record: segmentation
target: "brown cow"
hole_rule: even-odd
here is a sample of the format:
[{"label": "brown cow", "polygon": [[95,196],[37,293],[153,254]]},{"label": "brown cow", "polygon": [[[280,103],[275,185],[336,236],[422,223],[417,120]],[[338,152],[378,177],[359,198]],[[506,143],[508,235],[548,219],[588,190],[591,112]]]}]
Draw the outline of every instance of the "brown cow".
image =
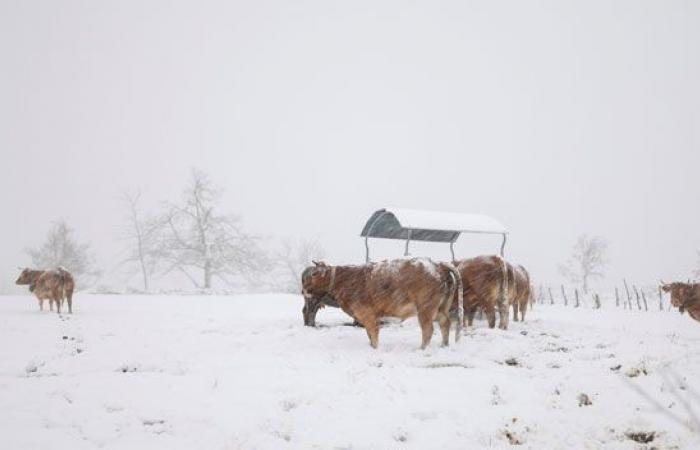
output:
[{"label": "brown cow", "polygon": [[46,271],[36,270],[32,270],[28,268],[23,269],[16,281],[17,285],[29,285],[29,289],[38,299],[40,310],[43,310],[43,300],[49,300],[50,311],[53,311],[53,304],[56,303],[57,313],[61,313],[61,305],[64,299],[67,301],[69,313],[72,313],[72,296],[74,288],[74,281],[72,275],[64,269],[59,267],[58,269]]},{"label": "brown cow", "polygon": [[671,294],[671,303],[673,306],[678,307],[681,314],[686,310],[687,310],[690,316],[697,321],[700,321],[700,283],[690,283],[675,282],[667,284],[662,283],[661,288],[663,291]]},{"label": "brown cow", "polygon": [[528,305],[532,292],[529,274],[525,268],[521,265],[515,266],[507,262],[509,275],[508,286],[508,292],[509,302],[513,309],[513,320],[518,322],[518,311],[520,311],[520,320],[524,321]]},{"label": "brown cow", "polygon": [[[326,296],[336,301],[342,310],[360,322],[365,328],[372,347],[377,348],[379,331],[378,322],[381,317],[396,317],[403,319],[417,315],[422,331],[422,349],[426,348],[432,337],[434,320],[438,321],[441,329],[443,345],[449,345],[450,311],[454,294],[462,292],[461,279],[457,270],[449,264],[436,263],[428,259],[401,259],[357,266],[330,266],[320,262],[304,271],[302,279],[303,293],[307,303],[312,298],[320,299]],[[463,302],[460,294],[458,300],[459,324],[462,320]],[[459,340],[461,327],[457,326],[455,340]]]},{"label": "brown cow", "polygon": [[508,269],[508,265],[501,257],[494,255],[485,255],[463,260],[457,262],[457,268],[462,278],[465,316],[468,326],[472,325],[475,313],[480,308],[485,312],[490,328],[494,328],[496,320],[495,310],[499,310],[499,328],[507,330],[508,322],[509,296],[507,279],[504,275]]}]

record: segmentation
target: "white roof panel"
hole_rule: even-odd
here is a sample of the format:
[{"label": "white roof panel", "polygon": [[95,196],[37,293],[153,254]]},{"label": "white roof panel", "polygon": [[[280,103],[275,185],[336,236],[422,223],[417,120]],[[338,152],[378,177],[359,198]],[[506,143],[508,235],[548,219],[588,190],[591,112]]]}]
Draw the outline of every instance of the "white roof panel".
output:
[{"label": "white roof panel", "polygon": [[386,211],[391,212],[396,218],[403,228],[430,230],[447,230],[465,232],[502,234],[509,233],[504,225],[497,220],[489,216],[478,214],[468,214],[419,210],[388,207]]}]

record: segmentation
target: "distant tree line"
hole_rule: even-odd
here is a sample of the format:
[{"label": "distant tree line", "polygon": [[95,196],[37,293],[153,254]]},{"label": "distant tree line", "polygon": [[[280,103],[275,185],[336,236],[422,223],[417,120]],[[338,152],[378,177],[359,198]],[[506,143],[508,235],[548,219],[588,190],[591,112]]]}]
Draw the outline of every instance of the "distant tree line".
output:
[{"label": "distant tree line", "polygon": [[[228,287],[234,286],[242,280],[256,280],[263,273],[269,274],[265,287],[290,292],[300,292],[300,272],[314,259],[324,257],[324,251],[315,240],[288,239],[283,241],[280,250],[268,253],[261,244],[259,237],[244,231],[239,217],[222,211],[221,191],[203,171],[193,170],[178,200],[164,203],[157,211],[148,212],[143,208],[140,191],[123,193],[123,202],[125,213],[119,236],[127,253],[120,263],[131,275],[138,274],[144,291],[151,290],[153,277],[175,273],[181,274],[197,289],[212,289],[215,280]],[[82,286],[88,285],[99,275],[90,245],[76,241],[73,229],[62,219],[53,224],[44,241],[39,247],[26,250],[36,268],[64,267],[72,273]]]}]

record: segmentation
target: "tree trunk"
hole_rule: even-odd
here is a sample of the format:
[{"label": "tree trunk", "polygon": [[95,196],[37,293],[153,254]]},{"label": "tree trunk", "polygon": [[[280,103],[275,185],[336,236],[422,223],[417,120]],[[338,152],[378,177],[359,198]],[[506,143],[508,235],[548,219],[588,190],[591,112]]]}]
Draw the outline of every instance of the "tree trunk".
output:
[{"label": "tree trunk", "polygon": [[205,260],[204,271],[204,288],[206,289],[210,289],[211,287],[211,281],[212,277],[211,268],[211,262],[207,260],[206,262]]}]

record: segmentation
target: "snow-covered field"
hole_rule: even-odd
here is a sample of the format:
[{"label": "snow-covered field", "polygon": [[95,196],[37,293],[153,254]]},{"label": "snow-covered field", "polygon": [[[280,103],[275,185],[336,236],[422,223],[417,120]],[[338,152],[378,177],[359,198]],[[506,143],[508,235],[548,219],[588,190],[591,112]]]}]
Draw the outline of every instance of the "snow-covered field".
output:
[{"label": "snow-covered field", "polygon": [[[537,305],[525,323],[511,323],[509,331],[489,330],[481,321],[456,345],[440,349],[437,333],[427,351],[419,351],[420,332],[415,319],[382,327],[379,350],[370,349],[364,330],[342,325],[348,319],[338,310],[320,310],[317,329],[302,327],[301,296],[261,295],[226,297],[157,297],[76,295],[76,314],[70,316],[38,311],[36,301],[29,297],[0,297],[0,447],[4,449],[85,449],[89,448],[200,449],[385,449],[396,448],[433,449],[544,448],[700,448],[695,412],[700,414],[700,324],[676,313],[578,309]],[[654,433],[651,443],[639,444],[632,433]]]}]

